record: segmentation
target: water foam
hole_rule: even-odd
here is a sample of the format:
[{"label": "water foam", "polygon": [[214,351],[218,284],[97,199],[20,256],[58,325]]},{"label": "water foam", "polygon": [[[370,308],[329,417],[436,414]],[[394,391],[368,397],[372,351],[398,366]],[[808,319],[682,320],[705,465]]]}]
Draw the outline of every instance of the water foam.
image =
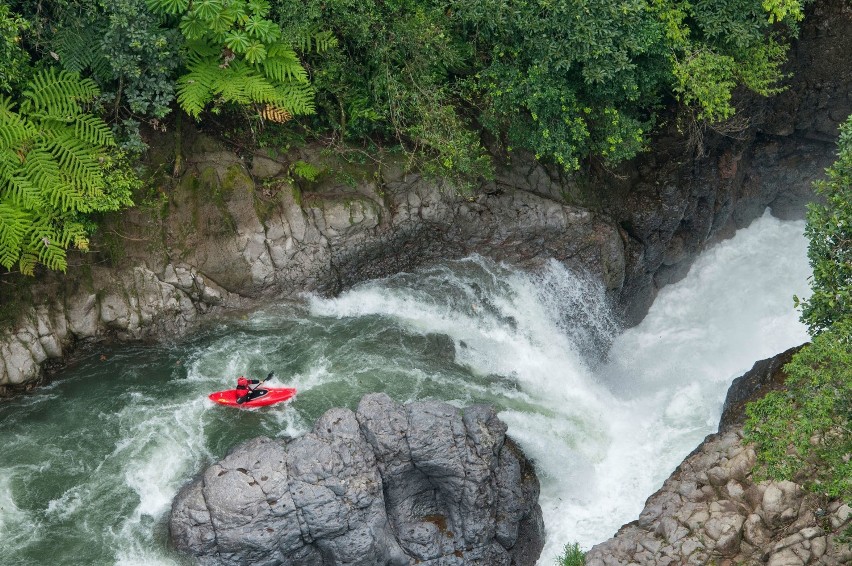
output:
[{"label": "water foam", "polygon": [[755,362],[808,340],[808,335],[792,305],[792,295],[807,296],[808,270],[803,222],[783,222],[766,215],[732,239],[719,244],[700,256],[684,280],[662,290],[642,323],[617,337],[610,352],[609,363],[597,372],[619,401],[606,414],[612,429],[612,443],[587,475],[595,482],[578,487],[563,481],[547,482],[541,491],[549,537],[544,556],[553,558],[565,542],[579,541],[586,548],[612,535],[619,526],[636,518],[645,500],[705,435],[715,431],[728,384]]},{"label": "water foam", "polygon": [[[756,361],[808,340],[792,306],[792,294],[806,295],[807,266],[802,222],[781,222],[766,215],[747,230],[703,254],[683,281],[662,290],[643,324],[616,337],[616,327],[599,286],[553,262],[537,275],[520,273],[479,258],[361,285],[335,299],[310,298],[311,315],[345,320],[379,316],[414,333],[449,335],[455,346],[455,361],[476,376],[500,375],[518,388],[500,388],[496,402],[504,407],[501,416],[509,425],[509,431],[535,462],[542,482],[542,505],[549,538],[541,563],[549,563],[567,542],[579,541],[586,548],[612,535],[619,526],[637,517],[643,502],[679,462],[707,434],[715,429],[728,383]],[[608,363],[600,366],[586,362],[589,346],[613,340]]]}]

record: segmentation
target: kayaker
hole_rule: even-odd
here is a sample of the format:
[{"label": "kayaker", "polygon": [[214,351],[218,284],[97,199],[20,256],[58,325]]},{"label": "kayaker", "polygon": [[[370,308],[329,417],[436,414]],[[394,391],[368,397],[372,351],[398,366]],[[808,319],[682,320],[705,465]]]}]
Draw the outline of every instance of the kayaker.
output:
[{"label": "kayaker", "polygon": [[237,397],[236,401],[239,405],[251,399],[251,396],[255,389],[249,386],[251,385],[256,385],[260,383],[260,381],[255,379],[250,380],[241,375],[237,380],[236,393]]}]

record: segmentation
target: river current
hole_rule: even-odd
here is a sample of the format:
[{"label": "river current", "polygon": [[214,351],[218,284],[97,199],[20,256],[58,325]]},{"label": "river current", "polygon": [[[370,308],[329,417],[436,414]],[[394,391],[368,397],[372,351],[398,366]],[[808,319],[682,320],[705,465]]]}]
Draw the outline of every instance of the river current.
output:
[{"label": "river current", "polygon": [[[187,340],[165,346],[98,348],[64,372],[51,385],[0,405],[0,561],[4,564],[84,564],[159,565],[187,563],[168,549],[166,523],[172,497],[200,468],[223,456],[235,443],[258,435],[291,436],[306,431],[323,411],[335,406],[355,407],[364,393],[383,390],[400,402],[434,397],[460,406],[483,402],[496,405],[511,434],[535,462],[542,485],[541,501],[548,539],[540,564],[550,566],[564,544],[576,541],[586,548],[609,537],[624,523],[636,519],[646,499],[705,435],[715,431],[728,384],[755,362],[809,339],[792,306],[792,294],[807,295],[808,268],[802,222],[784,222],[765,216],[700,256],[685,279],[662,290],[642,324],[622,333],[615,324],[599,287],[553,262],[538,274],[523,273],[476,256],[360,285],[332,300],[309,296],[209,328]],[[296,386],[300,393],[290,405],[245,411],[216,406],[205,398],[208,392],[230,387],[238,375],[263,376],[275,370],[274,384]],[[613,342],[606,361],[587,355],[598,343]]]}]

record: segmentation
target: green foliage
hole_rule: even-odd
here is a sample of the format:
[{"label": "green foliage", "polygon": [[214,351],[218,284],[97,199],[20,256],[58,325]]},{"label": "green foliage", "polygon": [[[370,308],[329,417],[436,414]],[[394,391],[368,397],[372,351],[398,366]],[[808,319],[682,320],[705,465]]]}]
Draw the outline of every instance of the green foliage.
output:
[{"label": "green foliage", "polygon": [[309,181],[315,181],[322,172],[322,169],[301,160],[298,160],[290,166],[290,172],[296,177]]},{"label": "green foliage", "polygon": [[99,84],[101,92],[99,100],[114,117],[116,121],[131,119],[161,119],[168,114],[175,95],[174,76],[180,63],[178,50],[181,44],[179,32],[175,29],[161,27],[159,19],[149,11],[144,0],[56,0],[36,9],[28,8],[36,15],[30,40],[32,49],[51,61],[55,58],[65,70],[88,75]]},{"label": "green foliage", "polygon": [[761,474],[765,478],[798,480],[818,493],[852,502],[852,303],[852,158],[852,115],[841,128],[837,161],[827,170],[827,180],[816,183],[816,189],[825,199],[825,204],[810,205],[806,230],[809,241],[809,257],[813,272],[811,298],[802,302],[802,319],[814,335],[813,342],[800,351],[785,368],[788,375],[785,391],[773,392],[747,407],[746,438],[756,445]]},{"label": "green foliage", "polygon": [[852,503],[852,402],[852,318],[837,322],[832,328],[815,337],[812,343],[801,350],[785,368],[789,376],[784,391],[776,391],[747,406],[746,439],[756,445],[760,465],[759,476],[763,478],[796,480],[806,483],[812,490],[830,497],[840,497]]},{"label": "green foliage", "polygon": [[777,39],[770,30],[770,23],[783,22],[791,34],[797,33],[796,22],[801,19],[803,0],[768,0],[761,5],[748,0],[727,0],[723,2],[701,1],[694,3],[654,1],[659,16],[665,23],[675,81],[673,87],[674,93],[681,102],[695,109],[695,113],[700,120],[715,122],[729,119],[735,112],[731,100],[734,89],[741,85],[761,95],[775,94],[783,90],[779,85],[784,76],[780,68],[786,59],[787,46]]},{"label": "green foliage", "polygon": [[[738,87],[769,95],[779,91],[787,36],[795,33],[804,0],[414,0],[54,0],[14,0],[12,11],[27,16],[27,49],[49,60],[57,58],[65,69],[90,75],[101,87],[100,102],[118,131],[133,132],[132,121],[147,120],[158,126],[174,100],[194,118],[206,111],[219,112],[226,103],[256,108],[267,121],[285,122],[294,115],[311,115],[287,127],[339,148],[356,146],[355,151],[368,153],[380,148],[402,149],[412,167],[452,180],[458,187],[492,176],[491,153],[522,150],[572,171],[590,157],[614,164],[643,150],[660,108],[677,98],[688,110],[687,115],[709,122],[729,119],[735,113],[731,97]],[[0,16],[0,31],[7,28],[15,15]],[[123,146],[139,147],[138,139]]]},{"label": "green foliage", "polygon": [[815,186],[816,192],[825,198],[825,204],[809,204],[806,232],[809,242],[808,254],[813,272],[811,283],[812,293],[810,298],[802,302],[802,321],[807,324],[812,335],[826,330],[839,320],[852,318],[852,116],[841,126],[838,144],[838,156],[836,162],[826,170],[826,180],[817,182]]},{"label": "green foliage", "polygon": [[561,555],[557,558],[556,562],[557,566],[584,566],[585,562],[585,553],[581,551],[578,543],[574,543],[572,544],[566,544]]},{"label": "green foliage", "polygon": [[799,0],[763,0],[762,5],[765,11],[769,14],[768,19],[770,23],[773,23],[788,20],[793,20],[798,21],[802,20],[804,16],[803,9],[803,2]]},{"label": "green foliage", "polygon": [[21,272],[32,276],[37,263],[51,269],[64,271],[67,265],[65,250],[72,246],[85,251],[88,247],[87,214],[117,209],[133,204],[128,197],[133,183],[123,168],[112,160],[107,150],[114,145],[113,133],[103,120],[84,111],[83,105],[95,99],[100,92],[93,81],[66,71],[45,70],[36,74],[21,95],[18,105],[10,97],[0,98],[0,265],[8,269],[17,263]]},{"label": "green foliage", "polygon": [[575,170],[590,156],[614,163],[642,152],[659,108],[673,95],[692,110],[691,114],[709,122],[729,118],[734,112],[730,97],[739,85],[765,95],[777,92],[785,50],[782,36],[770,37],[770,18],[784,23],[773,34],[794,29],[801,10],[801,1],[770,0],[765,7],[757,0],[703,0],[693,3],[680,0],[537,0],[533,1],[455,0],[440,3],[429,0],[404,0],[392,2],[340,0],[273,1],[272,14],[287,35],[295,38],[319,29],[334,30],[339,47],[304,59],[317,87],[318,116],[311,125],[319,132],[333,131],[338,139],[371,147],[393,142],[406,151],[414,165],[438,175],[470,179],[493,174],[480,133],[485,127],[490,148],[529,151],[541,159]]},{"label": "green foliage", "polygon": [[[196,118],[210,103],[267,104],[286,110],[292,114],[311,114],[314,110],[314,93],[307,75],[289,41],[283,38],[280,27],[268,18],[269,4],[266,0],[199,0],[191,3],[187,0],[148,0],[148,6],[161,16],[179,16],[179,27],[185,39],[187,73],[180,77],[177,83],[177,101],[187,113]],[[334,41],[326,36],[323,41],[314,41],[314,48],[329,47]]]},{"label": "green foliage", "polygon": [[23,79],[27,73],[29,61],[29,57],[22,48],[20,34],[29,27],[29,23],[18,15],[10,12],[9,6],[0,3],[0,93],[10,93],[15,85]]}]

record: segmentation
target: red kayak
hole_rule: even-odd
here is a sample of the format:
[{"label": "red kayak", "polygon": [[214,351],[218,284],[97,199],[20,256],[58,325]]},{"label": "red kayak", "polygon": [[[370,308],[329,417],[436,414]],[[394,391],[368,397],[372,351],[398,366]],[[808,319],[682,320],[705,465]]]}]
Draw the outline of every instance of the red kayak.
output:
[{"label": "red kayak", "polygon": [[237,402],[237,389],[232,389],[211,393],[208,397],[213,401],[219,404],[230,406],[245,408],[265,406],[287,401],[291,399],[296,395],[296,388],[258,388],[252,394],[249,400],[239,404]]}]

